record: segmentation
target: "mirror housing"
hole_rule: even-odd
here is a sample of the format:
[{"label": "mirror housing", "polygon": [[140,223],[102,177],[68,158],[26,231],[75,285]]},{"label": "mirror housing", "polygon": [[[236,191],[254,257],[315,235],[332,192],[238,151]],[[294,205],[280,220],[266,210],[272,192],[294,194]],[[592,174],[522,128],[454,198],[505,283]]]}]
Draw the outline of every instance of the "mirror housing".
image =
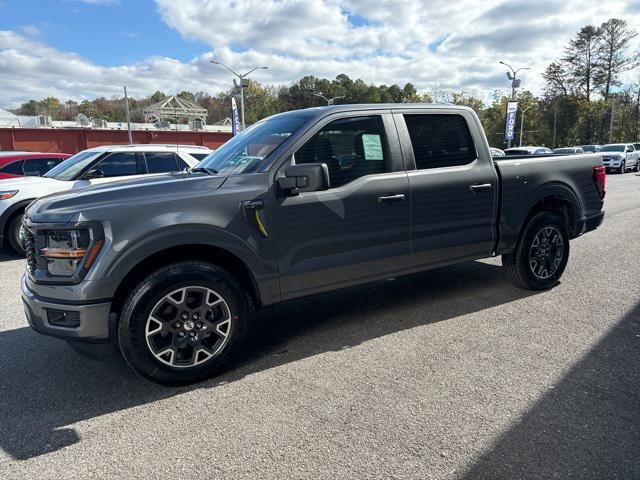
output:
[{"label": "mirror housing", "polygon": [[277,182],[281,190],[285,192],[289,195],[295,195],[301,192],[310,192],[327,190],[330,187],[328,167],[325,163],[307,163],[309,164],[291,165],[286,167],[284,172],[285,176],[277,178]]},{"label": "mirror housing", "polygon": [[628,153],[632,153],[634,151],[633,148],[634,147],[627,147],[626,152]]},{"label": "mirror housing", "polygon": [[98,178],[102,178],[105,176],[103,171],[101,169],[97,168],[98,169],[92,169],[86,172],[83,176],[83,178],[88,180],[91,179]]}]

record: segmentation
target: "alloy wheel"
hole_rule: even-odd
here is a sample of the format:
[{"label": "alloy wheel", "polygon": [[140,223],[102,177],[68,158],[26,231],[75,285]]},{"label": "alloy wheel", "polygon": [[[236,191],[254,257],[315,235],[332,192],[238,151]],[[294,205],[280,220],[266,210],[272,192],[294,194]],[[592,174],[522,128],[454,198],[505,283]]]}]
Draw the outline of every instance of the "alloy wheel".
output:
[{"label": "alloy wheel", "polygon": [[529,265],[532,272],[539,279],[546,280],[555,274],[562,261],[564,250],[564,242],[560,232],[555,226],[545,226],[536,234],[531,245],[529,253]]},{"label": "alloy wheel", "polygon": [[155,358],[166,365],[177,368],[195,367],[216,356],[223,348],[229,339],[232,325],[232,318],[229,305],[221,295],[209,288],[197,286],[188,286],[171,292],[163,297],[156,303],[146,321],[145,335],[148,348]]}]

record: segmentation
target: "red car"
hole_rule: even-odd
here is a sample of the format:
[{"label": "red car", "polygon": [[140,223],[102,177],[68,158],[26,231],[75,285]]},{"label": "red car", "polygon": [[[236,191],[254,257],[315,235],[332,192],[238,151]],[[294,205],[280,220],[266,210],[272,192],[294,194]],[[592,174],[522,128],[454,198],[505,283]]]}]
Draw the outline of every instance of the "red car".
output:
[{"label": "red car", "polygon": [[0,152],[0,180],[25,176],[41,176],[60,163],[72,155],[61,153],[45,153],[23,152],[10,152]]}]

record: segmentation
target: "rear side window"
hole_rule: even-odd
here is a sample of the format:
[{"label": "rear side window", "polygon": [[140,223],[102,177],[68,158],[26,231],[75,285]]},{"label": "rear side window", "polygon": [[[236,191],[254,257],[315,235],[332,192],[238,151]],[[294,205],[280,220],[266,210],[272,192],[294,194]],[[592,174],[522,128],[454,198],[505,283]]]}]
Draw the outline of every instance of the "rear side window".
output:
[{"label": "rear side window", "polygon": [[104,177],[112,177],[134,175],[139,173],[137,158],[135,152],[123,152],[119,153],[114,153],[99,162],[95,165],[94,169],[102,171]]},{"label": "rear side window", "polygon": [[413,114],[404,116],[413,148],[417,170],[464,165],[474,161],[477,157],[475,147],[465,119],[459,115],[433,114]]},{"label": "rear side window", "polygon": [[18,175],[23,175],[22,164],[23,166],[23,162],[21,159],[20,161],[16,161],[4,166],[4,167],[0,168],[0,172],[9,174]]},{"label": "rear side window", "polygon": [[158,173],[173,172],[178,170],[175,154],[172,152],[147,152],[145,155],[148,173]]},{"label": "rear side window", "polygon": [[382,120],[380,116],[341,118],[328,124],[295,153],[295,164],[314,163],[325,163],[328,168],[331,188],[339,187],[365,175],[384,173],[389,171],[389,164],[386,139]]},{"label": "rear side window", "polygon": [[41,176],[63,161],[59,158],[39,158],[37,159],[27,159],[24,161],[23,170],[25,175],[30,176]]}]

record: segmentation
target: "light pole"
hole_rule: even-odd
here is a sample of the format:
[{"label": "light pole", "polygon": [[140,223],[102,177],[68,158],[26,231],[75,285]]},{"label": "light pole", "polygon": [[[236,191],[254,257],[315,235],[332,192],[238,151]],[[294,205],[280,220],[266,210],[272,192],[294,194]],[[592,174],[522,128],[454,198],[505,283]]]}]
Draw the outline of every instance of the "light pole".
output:
[{"label": "light pole", "polygon": [[521,122],[520,137],[519,146],[522,147],[523,139],[523,128],[525,116],[526,111],[530,109],[531,107],[531,105],[529,106],[523,110],[521,110]]},{"label": "light pole", "polygon": [[223,63],[214,60],[210,60],[210,64],[211,63],[222,66],[239,78],[240,82],[241,100],[241,106],[242,128],[244,131],[245,127],[244,101],[244,88],[248,86],[248,76],[254,71],[260,69],[269,69],[266,66],[256,67],[243,74],[239,74]]},{"label": "light pole", "polygon": [[[515,69],[508,64],[500,60],[499,63],[508,67],[511,71],[506,72],[507,77],[511,82],[511,90],[512,88],[511,97],[511,101],[516,101],[516,88],[520,87],[521,81],[517,77],[517,73],[521,71],[530,69],[530,67],[522,67]],[[511,146],[511,140],[508,141],[508,148],[512,147]]]},{"label": "light pole", "polygon": [[313,95],[319,97],[323,99],[327,102],[327,106],[334,105],[335,101],[335,100],[343,98],[345,98],[345,95],[336,96],[331,98],[328,98],[321,93],[323,92],[318,92],[320,93],[313,93]]}]

